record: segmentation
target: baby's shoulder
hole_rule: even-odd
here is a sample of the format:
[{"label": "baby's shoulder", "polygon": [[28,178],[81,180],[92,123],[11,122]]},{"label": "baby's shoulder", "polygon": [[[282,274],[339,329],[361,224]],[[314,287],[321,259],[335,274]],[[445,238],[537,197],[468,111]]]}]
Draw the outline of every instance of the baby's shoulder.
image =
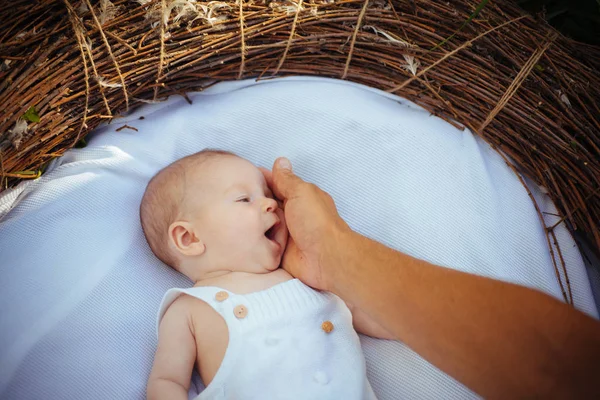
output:
[{"label": "baby's shoulder", "polygon": [[189,310],[189,301],[185,298],[189,296],[180,295],[174,300],[168,306],[165,311],[162,319],[161,324],[166,321],[171,321],[176,320],[187,317]]},{"label": "baby's shoulder", "polygon": [[164,317],[170,320],[183,318],[188,320],[189,323],[195,317],[196,319],[205,315],[209,315],[215,313],[211,306],[199,299],[189,295],[182,293],[170,304],[165,312]]},{"label": "baby's shoulder", "polygon": [[172,302],[167,311],[173,309],[173,312],[180,314],[188,314],[204,310],[209,310],[214,311],[211,306],[204,301],[191,295],[184,293],[182,293]]},{"label": "baby's shoulder", "polygon": [[199,330],[203,331],[211,327],[219,326],[222,318],[208,303],[198,298],[183,293],[177,297],[169,307],[166,313],[170,312],[174,314],[172,318],[185,318],[193,332],[197,334]]}]

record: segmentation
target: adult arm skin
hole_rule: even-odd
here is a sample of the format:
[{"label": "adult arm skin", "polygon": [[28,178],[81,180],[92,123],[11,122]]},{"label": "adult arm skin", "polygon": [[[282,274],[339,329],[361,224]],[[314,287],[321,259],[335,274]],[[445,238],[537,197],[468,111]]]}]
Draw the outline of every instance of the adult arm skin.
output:
[{"label": "adult arm skin", "polygon": [[287,271],[314,288],[331,291],[369,315],[374,321],[434,365],[486,398],[579,397],[600,398],[600,322],[539,291],[434,265],[394,250],[352,231],[338,214],[332,198],[316,186],[303,181],[292,172],[288,159],[277,159],[271,172],[263,171],[276,196],[283,201],[290,239],[282,264]]}]

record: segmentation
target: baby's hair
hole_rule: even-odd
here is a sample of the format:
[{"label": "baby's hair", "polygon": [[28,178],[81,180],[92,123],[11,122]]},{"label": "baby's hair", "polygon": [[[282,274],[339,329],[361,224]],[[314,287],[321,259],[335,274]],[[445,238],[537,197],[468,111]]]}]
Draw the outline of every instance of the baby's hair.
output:
[{"label": "baby's hair", "polygon": [[186,180],[186,171],[192,169],[197,170],[206,161],[219,156],[237,156],[233,153],[215,149],[206,149],[178,160],[159,171],[148,183],[140,205],[140,218],[143,231],[149,245],[154,254],[162,261],[173,268],[178,269],[179,259],[169,250],[168,231],[170,225],[181,217],[181,210],[184,200]]}]

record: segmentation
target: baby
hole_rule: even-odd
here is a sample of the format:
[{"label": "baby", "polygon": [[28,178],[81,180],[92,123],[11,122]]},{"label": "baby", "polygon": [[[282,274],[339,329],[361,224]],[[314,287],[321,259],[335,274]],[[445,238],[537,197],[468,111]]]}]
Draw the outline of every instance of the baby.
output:
[{"label": "baby", "polygon": [[351,311],[341,299],[330,293],[313,290],[279,267],[288,237],[283,211],[274,198],[260,170],[248,161],[228,152],[213,150],[205,150],[179,160],[160,171],[149,183],[141,203],[140,214],[143,230],[151,249],[158,258],[193,281],[194,287],[186,289],[170,289],[164,296],[158,315],[158,346],[147,388],[148,399],[187,399],[193,368],[197,369],[206,388],[196,399],[375,399],[366,375],[365,362],[358,337],[352,325],[360,332],[376,337],[391,338],[389,334],[358,310]]}]

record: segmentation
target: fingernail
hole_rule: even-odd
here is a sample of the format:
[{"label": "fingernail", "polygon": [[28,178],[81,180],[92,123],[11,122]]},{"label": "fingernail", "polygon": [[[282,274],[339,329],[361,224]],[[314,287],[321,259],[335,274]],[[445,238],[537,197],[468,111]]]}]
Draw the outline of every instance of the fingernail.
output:
[{"label": "fingernail", "polygon": [[280,168],[289,170],[291,171],[292,169],[291,161],[284,157],[277,159],[277,163]]}]

